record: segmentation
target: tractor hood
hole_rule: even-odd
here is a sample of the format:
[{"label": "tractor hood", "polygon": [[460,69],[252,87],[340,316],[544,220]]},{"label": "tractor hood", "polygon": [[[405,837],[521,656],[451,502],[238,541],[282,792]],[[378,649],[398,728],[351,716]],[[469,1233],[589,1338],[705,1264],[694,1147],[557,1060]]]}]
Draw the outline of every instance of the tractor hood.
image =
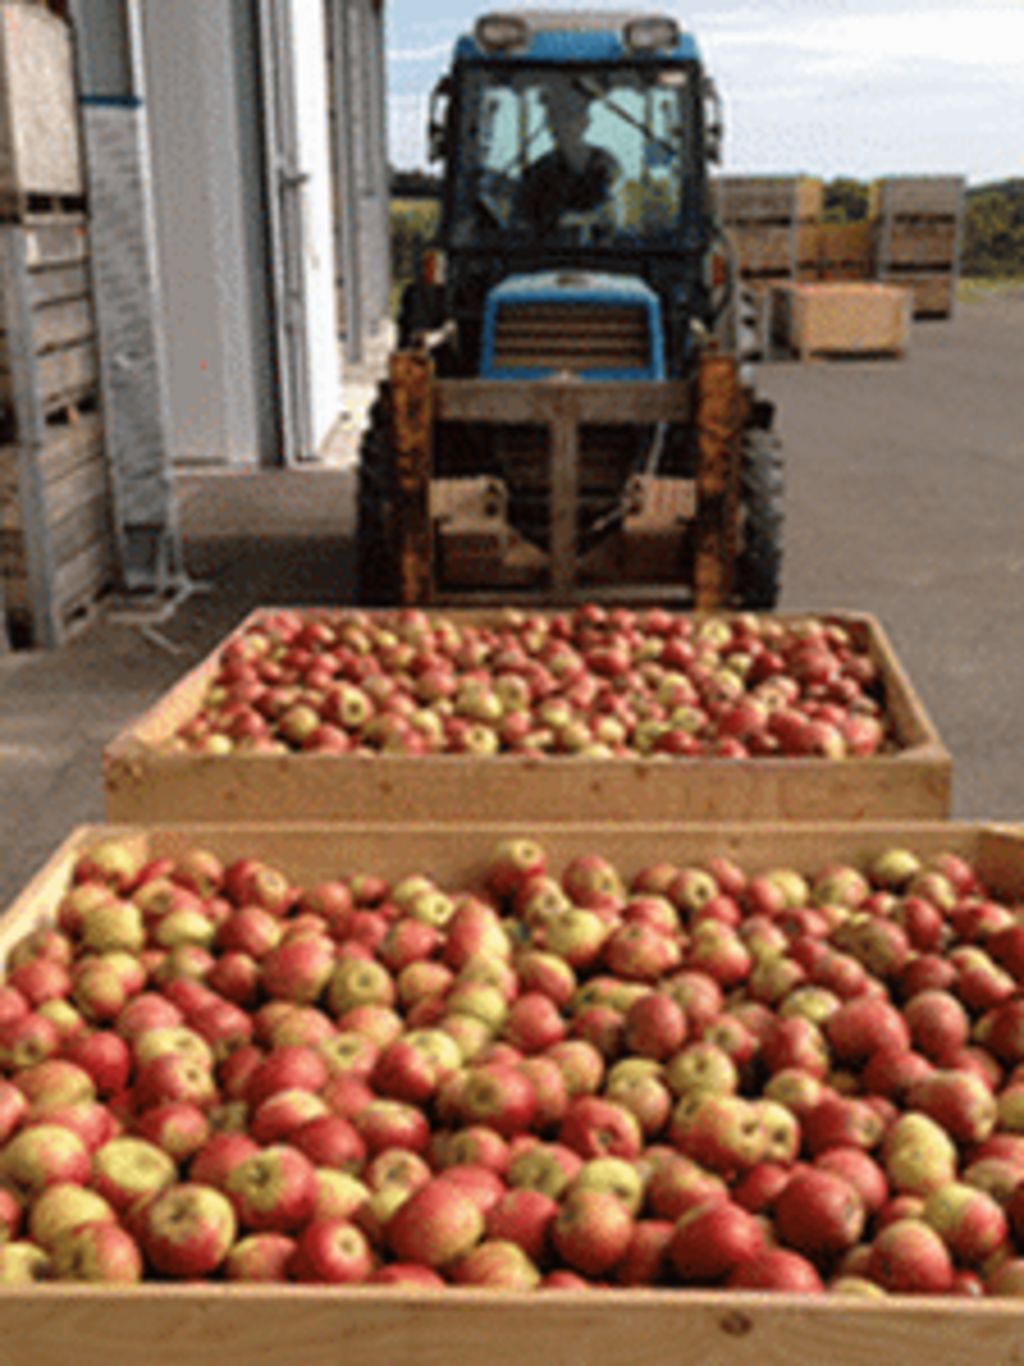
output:
[{"label": "tractor hood", "polygon": [[567,371],[585,379],[660,380],[666,378],[661,314],[658,295],[639,278],[608,273],[564,270],[511,276],[490,292],[484,310],[480,375],[502,379],[542,378]]}]

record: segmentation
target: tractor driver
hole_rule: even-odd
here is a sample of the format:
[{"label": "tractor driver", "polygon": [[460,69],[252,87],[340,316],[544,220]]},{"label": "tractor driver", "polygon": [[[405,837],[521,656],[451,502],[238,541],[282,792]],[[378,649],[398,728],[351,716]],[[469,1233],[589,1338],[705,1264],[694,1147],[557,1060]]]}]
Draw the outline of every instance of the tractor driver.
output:
[{"label": "tractor driver", "polygon": [[555,229],[564,213],[591,213],[609,204],[613,184],[620,169],[614,157],[603,148],[589,144],[585,138],[590,116],[588,95],[567,84],[553,84],[545,91],[544,98],[547,120],[554,147],[526,168],[519,191],[518,217],[529,224],[539,236]]}]

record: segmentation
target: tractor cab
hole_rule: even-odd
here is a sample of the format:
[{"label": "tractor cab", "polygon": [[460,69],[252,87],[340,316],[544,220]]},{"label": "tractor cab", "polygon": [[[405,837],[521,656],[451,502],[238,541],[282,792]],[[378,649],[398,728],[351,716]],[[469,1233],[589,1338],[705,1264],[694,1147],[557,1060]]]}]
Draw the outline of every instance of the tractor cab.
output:
[{"label": "tractor cab", "polygon": [[636,282],[638,309],[653,292],[659,313],[657,346],[671,374],[684,368],[692,320],[707,322],[710,307],[705,265],[713,232],[705,167],[717,144],[717,105],[694,42],[671,17],[607,13],[589,16],[524,12],[488,14],[456,45],[452,69],[435,90],[431,123],[431,152],[446,163],[442,227],[438,243],[446,257],[447,297],[440,310],[459,325],[461,373],[494,373],[493,328],[497,320],[490,292],[511,282],[517,301],[524,302],[533,276],[541,298],[554,305],[562,294],[578,305],[589,292],[595,309],[607,298],[610,279]]}]

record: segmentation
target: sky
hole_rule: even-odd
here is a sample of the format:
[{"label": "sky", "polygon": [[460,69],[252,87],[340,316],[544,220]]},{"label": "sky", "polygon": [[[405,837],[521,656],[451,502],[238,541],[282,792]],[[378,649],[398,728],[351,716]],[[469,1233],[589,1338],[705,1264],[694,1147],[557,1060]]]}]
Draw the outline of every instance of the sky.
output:
[{"label": "sky", "polygon": [[[900,174],[960,174],[972,185],[1024,175],[1024,0],[695,0],[689,5],[590,0],[588,9],[646,9],[673,14],[693,34],[724,101],[726,130],[722,171],[739,174],[802,174],[863,179]],[[424,134],[430,90],[448,64],[454,40],[480,13],[502,8],[502,4],[462,0],[385,0],[388,56],[390,149],[392,164],[403,169],[426,166]],[[556,1],[535,8],[573,9]]]}]

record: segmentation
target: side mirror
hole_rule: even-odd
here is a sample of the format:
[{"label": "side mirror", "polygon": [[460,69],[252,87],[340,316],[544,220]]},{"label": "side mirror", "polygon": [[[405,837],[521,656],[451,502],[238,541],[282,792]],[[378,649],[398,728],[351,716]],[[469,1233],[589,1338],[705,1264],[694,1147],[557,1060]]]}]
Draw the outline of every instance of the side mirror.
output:
[{"label": "side mirror", "polygon": [[713,81],[706,77],[703,82],[701,90],[704,101],[704,154],[709,164],[717,165],[721,163],[724,136],[723,113],[720,95]]},{"label": "side mirror", "polygon": [[428,136],[428,158],[432,161],[444,160],[448,150],[447,131],[447,122],[448,104],[452,89],[451,77],[445,76],[438,83],[431,95],[429,111]]}]

